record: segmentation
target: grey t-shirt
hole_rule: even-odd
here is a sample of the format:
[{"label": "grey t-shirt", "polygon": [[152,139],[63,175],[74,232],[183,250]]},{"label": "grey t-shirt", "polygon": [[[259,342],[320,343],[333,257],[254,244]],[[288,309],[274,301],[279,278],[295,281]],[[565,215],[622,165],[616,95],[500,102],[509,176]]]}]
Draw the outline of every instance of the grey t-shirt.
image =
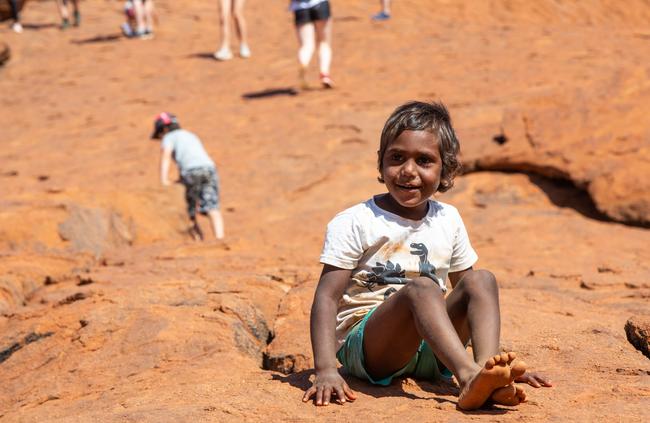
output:
[{"label": "grey t-shirt", "polygon": [[199,138],[189,131],[182,129],[177,129],[166,134],[162,140],[162,149],[172,148],[173,156],[179,168],[180,173],[182,174],[193,168],[208,167],[215,167],[214,163],[210,158],[204,148]]}]

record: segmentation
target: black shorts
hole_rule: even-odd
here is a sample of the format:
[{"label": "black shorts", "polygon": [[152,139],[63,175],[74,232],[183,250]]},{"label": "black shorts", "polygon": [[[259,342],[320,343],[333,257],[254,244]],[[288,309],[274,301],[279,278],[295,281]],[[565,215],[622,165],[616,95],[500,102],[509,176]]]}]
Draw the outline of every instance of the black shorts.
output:
[{"label": "black shorts", "polygon": [[297,26],[316,21],[321,20],[326,20],[330,18],[331,14],[330,5],[329,1],[325,1],[311,8],[300,10],[295,11],[295,25]]}]

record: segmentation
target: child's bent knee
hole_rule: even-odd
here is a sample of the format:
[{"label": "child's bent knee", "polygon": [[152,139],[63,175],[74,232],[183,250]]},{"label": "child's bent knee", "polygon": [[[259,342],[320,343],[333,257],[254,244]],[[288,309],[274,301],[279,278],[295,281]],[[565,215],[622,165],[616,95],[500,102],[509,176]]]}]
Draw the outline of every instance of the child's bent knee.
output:
[{"label": "child's bent knee", "polygon": [[487,270],[481,269],[479,270],[473,270],[470,274],[466,275],[464,283],[469,290],[473,289],[477,289],[481,292],[490,291],[498,291],[498,285],[495,277],[493,273]]},{"label": "child's bent knee", "polygon": [[443,299],[444,295],[440,287],[437,282],[428,277],[416,277],[406,284],[405,288],[407,288],[408,292],[412,292],[415,296],[419,296],[424,293],[427,295],[432,295]]}]

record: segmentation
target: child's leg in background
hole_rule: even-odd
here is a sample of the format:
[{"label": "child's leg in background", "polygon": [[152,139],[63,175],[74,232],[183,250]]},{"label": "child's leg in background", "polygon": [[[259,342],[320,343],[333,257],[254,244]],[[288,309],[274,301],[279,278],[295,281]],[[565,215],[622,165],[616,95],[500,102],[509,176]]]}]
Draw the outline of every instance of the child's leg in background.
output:
[{"label": "child's leg in background", "polygon": [[230,45],[231,31],[230,26],[231,16],[233,4],[232,5],[233,0],[220,0],[220,11],[221,39],[221,46],[219,50],[221,52],[230,52]]},{"label": "child's leg in background", "polygon": [[195,216],[190,218],[190,227],[189,231],[190,235],[196,241],[202,241],[204,240],[204,236],[202,231]]},{"label": "child's leg in background", "polygon": [[224,226],[223,217],[219,209],[214,209],[207,212],[210,219],[214,235],[215,235],[216,239],[224,239]]},{"label": "child's leg in background", "polygon": [[16,23],[20,21],[19,16],[18,7],[16,1],[17,0],[7,0],[11,9],[12,15],[12,17]]},{"label": "child's leg in background", "polygon": [[17,5],[16,0],[7,0],[9,4],[14,22],[12,26],[15,32],[22,32],[22,26],[20,22],[19,10]]},{"label": "child's leg in background", "polygon": [[67,0],[57,0],[57,4],[60,15],[64,23],[68,21],[69,19],[69,14],[67,6]]},{"label": "child's leg in background", "polygon": [[80,13],[78,4],[78,0],[70,0],[72,1],[73,9],[73,14],[74,18],[73,22],[74,26],[79,26],[80,24]]},{"label": "child's leg in background", "polygon": [[143,0],[133,0],[133,4],[135,17],[137,26],[136,31],[137,34],[143,34],[145,30],[144,7]]},{"label": "child's leg in background", "polygon": [[144,10],[144,17],[145,31],[152,33],[154,28],[154,0],[144,0],[143,6]]},{"label": "child's leg in background", "polygon": [[[68,0],[57,0],[57,4],[60,15],[62,20],[61,29],[65,29],[69,27],[70,21],[70,15],[68,7]],[[73,21],[74,26],[79,26],[80,22],[80,14],[78,6],[78,0],[71,0],[73,11],[74,20]]]},{"label": "child's leg in background", "polygon": [[315,21],[316,38],[318,43],[320,72],[321,76],[329,76],[332,56],[331,41],[332,27],[331,18],[326,20],[319,20]]},{"label": "child's leg in background", "polygon": [[390,0],[381,0],[381,2],[382,12],[387,15],[390,15]]},{"label": "child's leg in background", "polygon": [[235,21],[237,34],[240,41],[240,55],[245,58],[250,56],[250,50],[248,46],[247,35],[247,25],[245,20],[243,11],[245,3],[245,0],[233,0],[233,16]]},{"label": "child's leg in background", "polygon": [[22,24],[20,23],[20,19],[18,6],[16,2],[16,0],[7,0],[11,9],[12,15],[14,22],[12,25],[12,29],[17,33],[21,33],[23,30]]},{"label": "child's leg in background", "polygon": [[297,25],[296,30],[299,42],[298,58],[301,68],[306,69],[310,62],[315,49],[315,28],[312,22]]},{"label": "child's leg in background", "polygon": [[383,21],[389,19],[390,19],[390,13],[391,15],[390,6],[390,0],[381,0],[380,2],[381,8],[380,12],[372,16],[372,19],[376,21]]}]

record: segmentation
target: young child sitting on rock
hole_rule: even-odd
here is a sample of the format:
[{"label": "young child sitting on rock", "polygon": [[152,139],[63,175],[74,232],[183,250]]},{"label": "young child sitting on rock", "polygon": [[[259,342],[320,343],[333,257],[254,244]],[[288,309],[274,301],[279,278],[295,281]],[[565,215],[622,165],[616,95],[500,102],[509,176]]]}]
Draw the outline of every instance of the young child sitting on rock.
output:
[{"label": "young child sitting on rock", "polygon": [[[356,399],[355,394],[337,371],[337,359],[348,373],[378,385],[389,385],[394,377],[409,376],[430,380],[454,376],[461,387],[457,407],[464,410],[476,409],[489,402],[512,406],[526,400],[524,390],[513,382],[525,382],[537,387],[552,385],[544,376],[526,372],[526,366],[511,352],[500,352],[500,317],[497,282],[490,271],[473,269],[478,257],[471,245],[463,221],[455,207],[429,198],[436,193],[449,190],[460,167],[458,159],[459,145],[446,108],[438,103],[410,102],[397,108],[387,121],[382,132],[378,156],[379,181],[385,184],[387,191],[341,212],[329,223],[320,260],[324,265],[311,310],[311,334],[316,376],[312,386],[304,393],[303,402],[315,397],[315,405],[326,405],[335,398],[341,403]],[[465,350],[471,340],[473,359]],[[447,277],[453,289],[447,294]]]},{"label": "young child sitting on rock", "polygon": [[197,205],[200,213],[207,214],[210,219],[214,234],[217,239],[222,239],[224,235],[224,227],[223,218],[219,208],[219,188],[218,177],[215,165],[208,155],[198,137],[191,132],[181,129],[176,116],[166,112],[157,115],[154,122],[154,131],[151,138],[156,140],[162,138],[160,168],[160,179],[163,186],[171,185],[168,177],[172,156],[178,166],[181,180],[186,190],[185,196],[189,216],[191,223],[190,232],[195,239],[203,240],[203,234],[197,221],[196,216]]}]

